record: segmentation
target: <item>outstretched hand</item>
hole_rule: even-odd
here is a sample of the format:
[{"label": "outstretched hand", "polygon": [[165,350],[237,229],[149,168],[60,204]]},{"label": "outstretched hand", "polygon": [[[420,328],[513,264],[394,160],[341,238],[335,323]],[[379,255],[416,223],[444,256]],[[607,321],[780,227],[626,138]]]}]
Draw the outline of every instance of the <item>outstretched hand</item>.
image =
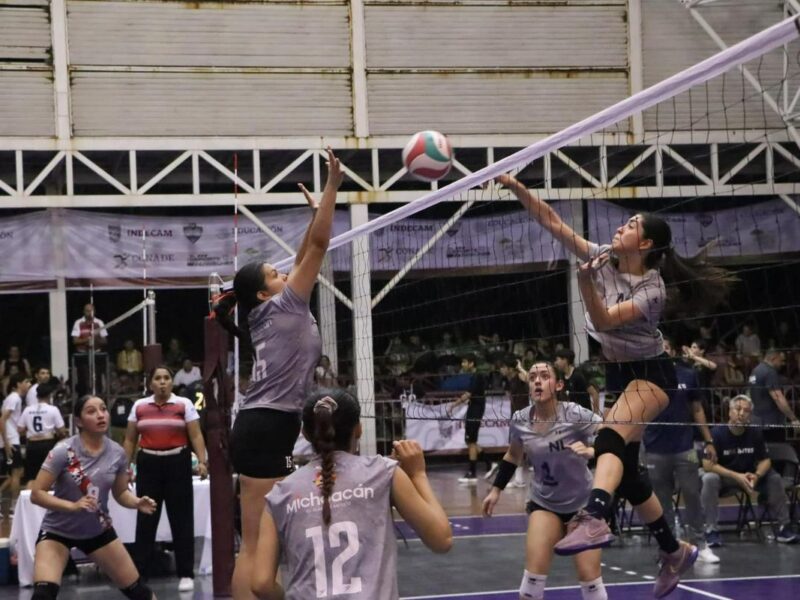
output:
[{"label": "outstretched hand", "polygon": [[313,197],[309,191],[304,185],[303,183],[298,183],[299,188],[303,194],[309,206],[313,210],[317,210],[318,206],[317,200]]},{"label": "outstretched hand", "polygon": [[338,189],[343,181],[343,172],[340,161],[335,155],[330,147],[326,147],[327,156],[327,160],[326,164],[328,169],[328,174],[326,186],[328,188]]},{"label": "outstretched hand", "polygon": [[611,256],[610,250],[603,252],[592,258],[584,262],[578,262],[578,276],[585,279],[589,279],[607,263]]}]

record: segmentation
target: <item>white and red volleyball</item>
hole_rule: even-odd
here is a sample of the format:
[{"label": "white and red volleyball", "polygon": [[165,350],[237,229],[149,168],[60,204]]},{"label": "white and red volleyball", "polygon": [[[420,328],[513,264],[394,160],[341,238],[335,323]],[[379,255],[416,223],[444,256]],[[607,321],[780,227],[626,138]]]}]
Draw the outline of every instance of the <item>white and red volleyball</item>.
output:
[{"label": "white and red volleyball", "polygon": [[428,130],[414,134],[404,148],[402,154],[403,164],[411,175],[417,179],[430,182],[438,180],[448,173],[452,167],[453,151],[448,138],[443,134],[436,131]]}]

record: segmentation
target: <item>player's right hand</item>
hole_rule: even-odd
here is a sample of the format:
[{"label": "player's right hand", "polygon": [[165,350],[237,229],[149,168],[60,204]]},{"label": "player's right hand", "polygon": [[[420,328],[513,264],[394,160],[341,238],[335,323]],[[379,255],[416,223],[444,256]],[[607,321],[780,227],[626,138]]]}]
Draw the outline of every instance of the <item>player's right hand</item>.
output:
[{"label": "player's right hand", "polygon": [[88,512],[96,512],[98,508],[98,504],[96,498],[89,495],[86,495],[81,498],[73,503],[73,512],[87,511]]},{"label": "player's right hand", "polygon": [[484,517],[491,517],[493,513],[494,508],[498,501],[500,496],[500,492],[499,488],[493,487],[492,489],[483,501],[482,510]]}]

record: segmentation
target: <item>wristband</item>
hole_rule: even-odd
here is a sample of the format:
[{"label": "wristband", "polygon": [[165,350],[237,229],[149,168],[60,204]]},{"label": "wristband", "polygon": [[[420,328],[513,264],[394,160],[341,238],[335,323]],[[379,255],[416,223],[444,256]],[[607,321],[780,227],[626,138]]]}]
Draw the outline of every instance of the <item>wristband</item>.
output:
[{"label": "wristband", "polygon": [[501,490],[505,489],[507,485],[511,480],[518,466],[508,460],[502,460],[499,466],[493,485]]}]

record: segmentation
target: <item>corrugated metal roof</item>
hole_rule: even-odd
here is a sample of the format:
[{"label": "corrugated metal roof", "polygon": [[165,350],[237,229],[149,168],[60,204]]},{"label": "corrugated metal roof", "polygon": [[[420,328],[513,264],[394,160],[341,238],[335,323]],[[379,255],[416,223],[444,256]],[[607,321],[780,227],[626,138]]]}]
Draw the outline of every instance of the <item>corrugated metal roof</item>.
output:
[{"label": "corrugated metal roof", "polygon": [[252,135],[352,135],[351,87],[349,75],[314,73],[303,74],[281,73],[244,74],[240,73],[109,72],[79,72],[72,76],[72,103],[75,135],[100,136],[148,136],[181,135],[201,136]]},{"label": "corrugated metal roof", "polygon": [[0,71],[0,136],[52,136],[55,132],[54,103],[52,77],[51,71]]},{"label": "corrugated metal roof", "polygon": [[43,7],[27,7],[0,5],[0,61],[48,61],[51,42],[49,11]]},{"label": "corrugated metal roof", "polygon": [[349,67],[349,9],[345,3],[329,4],[306,3],[290,4],[218,3],[136,2],[104,2],[71,0],[68,7],[68,28],[70,40],[70,58],[73,65],[220,66]]},{"label": "corrugated metal roof", "polygon": [[[752,86],[744,81],[737,68],[704,85],[679,95],[675,99],[645,112],[645,128],[662,130],[679,129],[732,129],[774,127],[783,127],[782,119],[767,106]],[[642,8],[643,16],[643,50],[644,82],[646,86],[662,80],[720,51],[716,44],[684,7],[677,3],[658,0],[644,0]],[[698,11],[729,46],[734,44],[778,22],[783,16],[781,3],[761,1],[756,2],[711,4],[700,7]],[[752,72],[777,100],[779,91],[777,87],[783,78],[782,53],[777,51],[747,65]],[[796,61],[791,57],[792,69],[797,72]]]},{"label": "corrugated metal roof", "polygon": [[441,67],[623,67],[627,64],[626,9],[620,6],[489,6],[386,5],[365,7],[367,42],[367,64],[368,68]]},{"label": "corrugated metal roof", "polygon": [[555,132],[625,97],[628,92],[628,81],[624,75],[598,74],[591,77],[551,78],[538,74],[521,73],[507,74],[405,74],[399,75],[368,73],[370,133],[374,135],[389,134],[405,134],[428,128],[436,129],[449,134],[497,134],[529,132]]}]

